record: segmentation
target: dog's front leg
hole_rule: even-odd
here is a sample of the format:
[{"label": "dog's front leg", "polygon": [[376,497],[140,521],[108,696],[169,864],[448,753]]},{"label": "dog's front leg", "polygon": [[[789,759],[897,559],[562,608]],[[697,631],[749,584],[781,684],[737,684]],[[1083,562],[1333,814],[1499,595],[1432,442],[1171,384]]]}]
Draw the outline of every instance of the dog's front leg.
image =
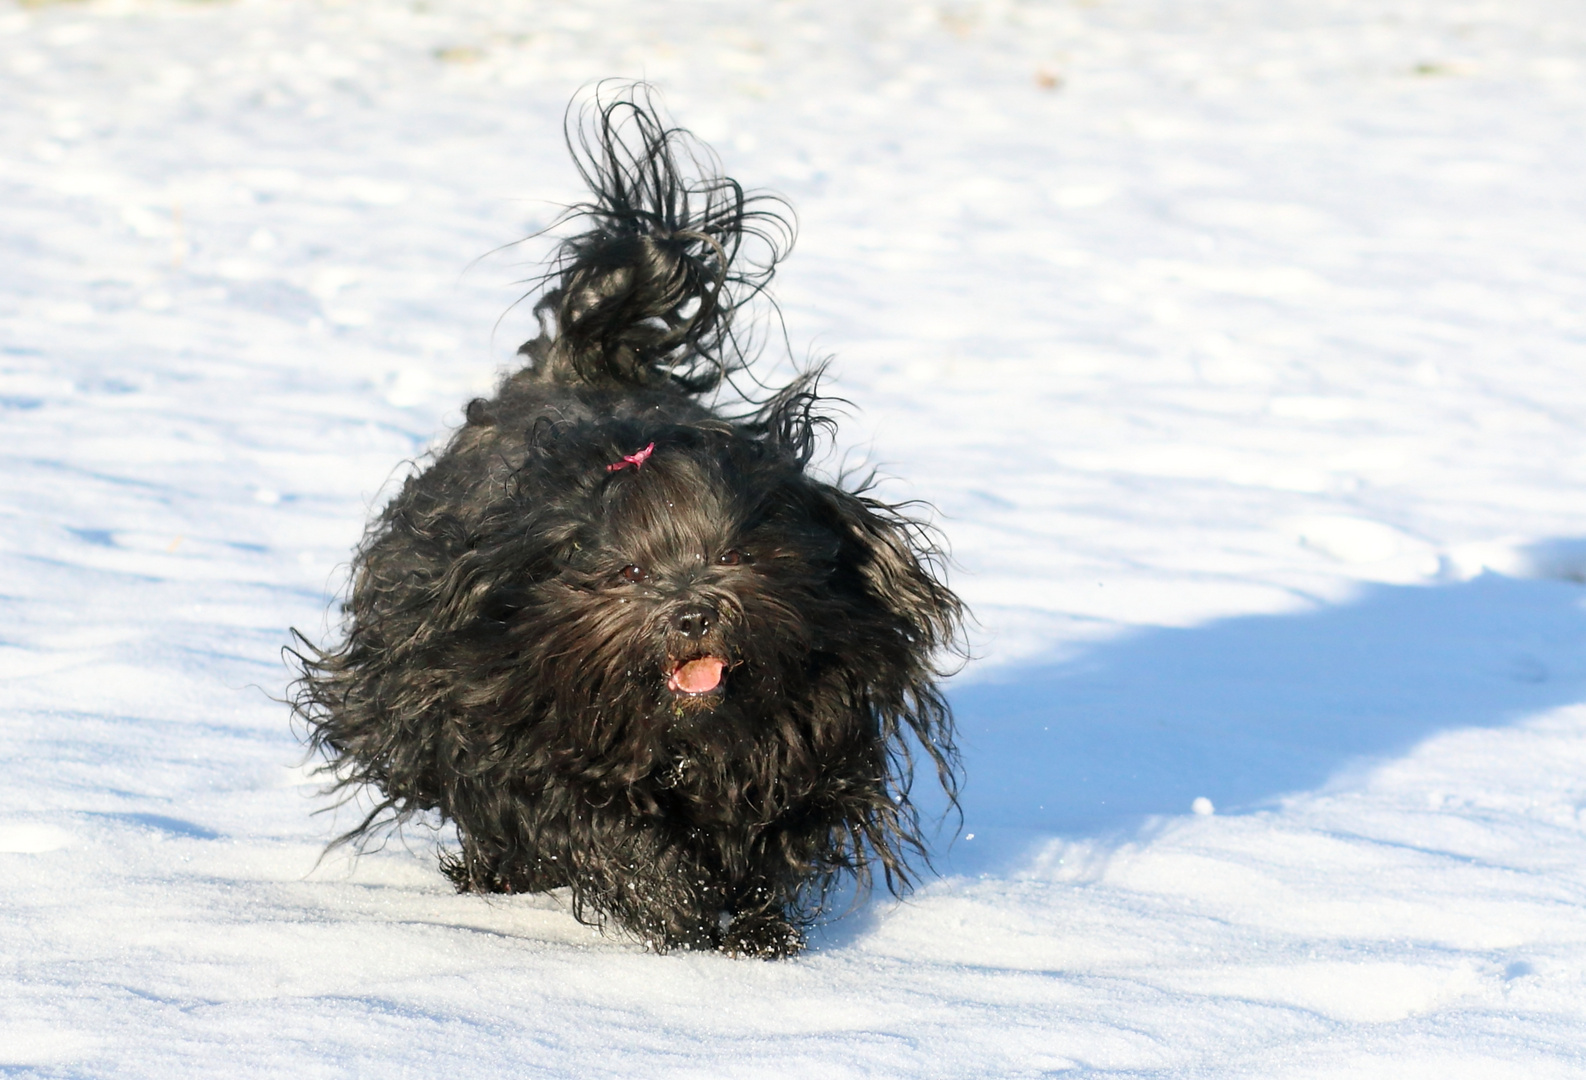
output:
[{"label": "dog's front leg", "polygon": [[779,894],[765,886],[757,886],[740,895],[732,912],[725,914],[719,949],[730,956],[772,959],[784,958],[800,952],[805,946],[805,935],[787,916],[787,906]]}]

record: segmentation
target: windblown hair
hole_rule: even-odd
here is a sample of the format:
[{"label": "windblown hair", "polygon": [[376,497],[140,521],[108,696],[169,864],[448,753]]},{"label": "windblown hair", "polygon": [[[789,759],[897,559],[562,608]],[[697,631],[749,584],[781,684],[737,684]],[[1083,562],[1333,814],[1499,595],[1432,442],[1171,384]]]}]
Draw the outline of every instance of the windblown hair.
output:
[{"label": "windblown hair", "polygon": [[[781,199],[765,193],[749,194],[733,179],[722,174],[713,152],[684,130],[666,125],[647,87],[635,86],[627,94],[604,98],[598,93],[581,109],[580,124],[568,126],[567,142],[578,170],[595,198],[571,208],[561,219],[586,221],[588,229],[562,240],[542,281],[549,286],[534,308],[546,333],[522,349],[542,367],[588,385],[647,386],[666,382],[691,395],[711,390],[749,362],[751,351],[735,332],[734,317],[761,294],[796,237],[791,212]],[[543,356],[533,350],[542,343],[550,351]]]},{"label": "windblown hair", "polygon": [[920,755],[953,799],[958,779],[951,716],[936,686],[936,658],[957,648],[963,608],[940,579],[940,555],[923,523],[851,486],[819,480],[807,471],[825,420],[811,373],[734,418],[707,409],[698,399],[749,361],[732,319],[767,283],[793,232],[772,198],[745,194],[685,132],[666,124],[643,86],[598,91],[569,142],[594,198],[575,211],[590,227],[561,243],[537,307],[543,332],[522,349],[530,363],[466,409],[466,426],[383,508],[356,552],[340,638],[321,650],[298,635],[294,708],[344,796],[372,791],[375,807],[342,841],[360,842],[418,813],[435,812],[455,825],[460,847],[442,854],[442,868],[461,891],[529,892],[568,888],[576,918],[623,927],[657,950],[689,946],[764,957],[793,954],[839,880],[906,891],[926,850],[910,788]]}]

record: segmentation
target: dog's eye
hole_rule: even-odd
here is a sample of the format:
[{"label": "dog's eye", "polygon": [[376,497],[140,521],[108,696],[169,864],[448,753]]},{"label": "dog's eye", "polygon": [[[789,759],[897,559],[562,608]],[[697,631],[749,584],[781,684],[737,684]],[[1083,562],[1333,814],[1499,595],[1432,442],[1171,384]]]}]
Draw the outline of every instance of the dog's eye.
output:
[{"label": "dog's eye", "polygon": [[749,562],[749,557],[744,553],[738,550],[734,549],[725,552],[718,556],[716,561],[718,565],[729,566],[737,566]]},{"label": "dog's eye", "polygon": [[648,579],[648,572],[641,566],[634,564],[630,564],[621,571],[621,575],[623,579],[631,583],[641,583]]}]

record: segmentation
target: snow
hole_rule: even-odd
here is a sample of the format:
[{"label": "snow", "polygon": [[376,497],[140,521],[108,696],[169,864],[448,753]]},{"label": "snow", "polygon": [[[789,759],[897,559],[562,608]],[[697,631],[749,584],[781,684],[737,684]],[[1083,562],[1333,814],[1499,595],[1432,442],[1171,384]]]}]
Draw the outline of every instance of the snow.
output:
[{"label": "snow", "polygon": [[[0,1071],[14,1077],[445,1076],[1540,1078],[1586,1075],[1586,456],[1586,25],[1566,0],[985,0],[979,3],[462,0],[105,0],[0,9],[0,736]],[[903,904],[877,899],[826,928],[807,955],[778,965],[646,952],[575,924],[554,897],[460,898],[438,876],[425,830],[355,863],[320,852],[336,830],[281,703],[288,627],[319,635],[368,510],[528,336],[518,297],[540,248],[518,243],[579,193],[559,136],[562,108],[581,84],[607,76],[647,76],[740,177],[792,200],[802,236],[776,287],[798,355],[836,357],[832,391],[852,401],[840,449],[882,465],[891,495],[932,501],[975,616],[975,660],[950,685],[967,749],[963,831],[938,843],[939,877]]]}]

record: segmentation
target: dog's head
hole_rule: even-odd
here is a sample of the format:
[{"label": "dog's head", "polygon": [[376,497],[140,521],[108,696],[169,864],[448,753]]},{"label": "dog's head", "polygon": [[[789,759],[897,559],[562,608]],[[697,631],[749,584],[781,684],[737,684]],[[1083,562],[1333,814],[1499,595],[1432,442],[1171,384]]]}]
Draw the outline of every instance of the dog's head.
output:
[{"label": "dog's head", "polygon": [[932,572],[935,553],[923,528],[896,509],[808,474],[804,459],[773,437],[717,420],[691,425],[614,423],[547,434],[518,477],[514,502],[523,512],[495,588],[479,607],[499,630],[501,665],[476,690],[526,714],[559,716],[564,740],[576,728],[583,759],[609,768],[625,757],[635,779],[668,744],[762,745],[771,740],[837,744],[863,738],[872,749],[897,736],[900,719],[931,748],[951,742],[934,688],[934,653],[956,640],[959,602]]}]

